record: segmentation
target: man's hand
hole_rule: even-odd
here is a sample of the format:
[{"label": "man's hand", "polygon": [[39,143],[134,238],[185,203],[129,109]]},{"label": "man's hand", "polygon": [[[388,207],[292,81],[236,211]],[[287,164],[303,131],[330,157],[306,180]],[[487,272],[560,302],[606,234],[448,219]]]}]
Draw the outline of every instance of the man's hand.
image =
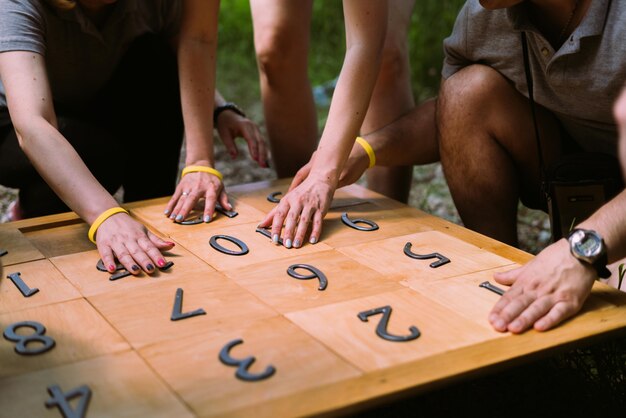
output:
[{"label": "man's hand", "polygon": [[494,275],[495,280],[503,285],[513,285],[495,305],[489,316],[489,321],[496,330],[503,332],[521,333],[531,327],[538,331],[548,330],[579,311],[590,292],[597,274],[593,268],[580,262],[570,254],[569,244],[564,238],[544,249],[536,258],[519,268]]}]

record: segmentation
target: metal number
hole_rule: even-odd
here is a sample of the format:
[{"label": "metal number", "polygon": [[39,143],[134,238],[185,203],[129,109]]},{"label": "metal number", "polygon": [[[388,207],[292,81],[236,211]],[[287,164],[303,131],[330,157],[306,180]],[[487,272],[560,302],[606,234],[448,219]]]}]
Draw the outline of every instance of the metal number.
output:
[{"label": "metal number", "polygon": [[[131,276],[133,274],[126,269],[121,263],[117,262],[116,265],[116,272],[110,276],[109,281],[115,281],[125,277]],[[104,266],[103,262],[100,258],[96,265],[97,270],[104,272],[109,272]],[[158,267],[160,271],[165,271],[172,267],[174,264],[171,260],[162,267]]]},{"label": "metal number", "polygon": [[406,336],[399,336],[388,333],[387,328],[392,309],[390,305],[385,306],[366,311],[360,312],[358,315],[359,319],[364,322],[368,322],[368,317],[374,315],[379,314],[383,315],[376,328],[376,334],[381,338],[389,341],[398,342],[404,342],[413,340],[418,338],[421,334],[417,327],[413,326],[409,327],[410,334]]},{"label": "metal number", "polygon": [[238,367],[235,376],[241,380],[248,381],[258,381],[266,379],[272,376],[276,371],[275,367],[269,364],[263,373],[257,374],[251,374],[248,370],[256,358],[252,356],[247,357],[243,359],[235,359],[230,356],[229,351],[235,346],[243,343],[243,339],[236,339],[226,344],[221,350],[219,354],[219,360],[224,364],[229,366]]},{"label": "metal number", "polygon": [[174,223],[177,223],[181,225],[194,225],[198,224],[203,223],[203,221],[202,216],[199,216],[195,218],[190,218]]},{"label": "metal number", "polygon": [[176,291],[175,299],[171,317],[171,321],[175,321],[184,319],[200,315],[204,315],[207,313],[201,308],[200,308],[190,312],[182,313],[183,295],[183,289],[179,287]]},{"label": "metal number", "polygon": [[280,198],[276,197],[279,195],[283,195],[281,191],[271,192],[267,197],[267,200],[270,202],[274,203],[278,203],[280,202]]},{"label": "metal number", "polygon": [[4,255],[8,254],[8,251],[4,249],[0,249],[0,257],[4,256]]},{"label": "metal number", "polygon": [[[15,343],[16,341],[15,352],[21,355],[35,355],[42,354],[53,348],[55,345],[55,339],[45,335],[46,329],[42,324],[32,321],[22,321],[8,326],[3,333],[4,338]],[[36,332],[31,335],[21,335],[16,333],[16,329],[27,327],[32,329]],[[39,348],[29,349],[29,344],[36,342],[43,344]]]},{"label": "metal number", "polygon": [[14,284],[18,289],[24,297],[29,297],[33,295],[40,290],[37,288],[31,288],[25,283],[21,277],[21,272],[11,273],[11,274],[7,276]]},{"label": "metal number", "polygon": [[215,210],[218,212],[228,217],[229,218],[233,218],[237,216],[238,216],[238,212],[237,212],[233,210],[227,210],[224,208],[218,203],[217,205],[216,203]]},{"label": "metal number", "polygon": [[411,258],[423,260],[428,259],[436,258],[439,260],[430,264],[430,268],[436,268],[446,264],[451,260],[439,253],[434,253],[422,255],[414,253],[411,250],[412,245],[410,242],[406,242],[404,249],[404,254]]},{"label": "metal number", "polygon": [[160,267],[159,268],[160,271],[166,271],[171,268],[174,264],[174,262],[172,261],[168,261],[164,266]]},{"label": "metal number", "polygon": [[[257,227],[255,231],[267,237],[271,240],[272,238],[270,230],[265,228],[259,227]],[[283,245],[283,241],[282,238],[279,237],[278,242],[281,245]]]},{"label": "metal number", "polygon": [[[58,385],[48,386],[47,390],[51,397],[45,403],[46,408],[52,408],[57,407],[60,411],[64,418],[83,418],[85,417],[92,393],[90,388],[86,385],[81,386],[64,393]],[[75,409],[68,402],[78,397],[80,398]]]},{"label": "metal number", "polygon": [[[210,238],[209,244],[210,242],[211,247],[220,252],[228,255],[239,256],[247,254],[250,251],[246,244],[242,241],[234,237],[226,235],[215,235]],[[230,250],[224,247],[217,242],[218,239],[222,239],[230,242],[234,244],[239,247],[240,251],[236,251]]]},{"label": "metal number", "polygon": [[486,281],[479,284],[479,287],[488,289],[489,290],[501,296],[506,292],[502,289],[492,284],[488,281]]},{"label": "metal number", "polygon": [[[319,279],[319,285],[318,290],[322,291],[326,289],[329,282],[323,272],[316,268],[310,265],[306,264],[295,264],[288,267],[287,271],[288,275],[296,279],[303,280],[315,279],[315,278]],[[303,269],[308,270],[311,274],[307,275],[303,275],[295,271],[295,269]]]},{"label": "metal number", "polygon": [[[373,221],[365,219],[360,218],[351,220],[348,217],[347,212],[345,212],[341,215],[341,219],[344,224],[354,229],[361,231],[374,231],[379,229],[379,226]],[[368,227],[357,225],[360,223],[368,225]]]},{"label": "metal number", "polygon": [[111,281],[119,280],[120,279],[131,275],[133,274],[125,269],[124,269],[111,275],[109,279]]},{"label": "metal number", "polygon": [[[109,280],[114,281],[118,280],[122,278],[130,276],[132,273],[125,269],[125,268],[120,262],[116,262],[115,269],[115,273],[110,276]],[[97,270],[104,272],[109,272],[104,266],[102,259],[100,259],[96,265]]]},{"label": "metal number", "polygon": [[[108,271],[104,266],[102,259],[101,259],[97,262],[96,266],[97,270],[104,272],[108,272]],[[116,269],[115,271],[121,270],[126,268],[120,263],[118,261],[116,264]]]}]

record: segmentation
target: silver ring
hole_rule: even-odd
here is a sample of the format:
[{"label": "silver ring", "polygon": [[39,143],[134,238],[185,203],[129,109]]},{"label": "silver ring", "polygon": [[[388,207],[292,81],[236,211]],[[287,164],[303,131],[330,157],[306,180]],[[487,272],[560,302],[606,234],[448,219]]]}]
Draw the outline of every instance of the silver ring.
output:
[{"label": "silver ring", "polygon": [[185,196],[189,195],[189,192],[187,192],[183,191],[182,194],[182,196]]}]

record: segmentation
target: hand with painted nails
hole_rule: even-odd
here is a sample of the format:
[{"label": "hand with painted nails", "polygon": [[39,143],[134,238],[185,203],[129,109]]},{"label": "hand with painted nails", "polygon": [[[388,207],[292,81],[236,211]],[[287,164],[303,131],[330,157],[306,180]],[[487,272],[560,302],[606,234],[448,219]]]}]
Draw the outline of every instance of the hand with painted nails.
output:
[{"label": "hand with painted nails", "polygon": [[251,158],[258,163],[260,167],[267,168],[268,152],[266,144],[257,124],[246,117],[231,111],[224,111],[217,116],[216,126],[219,136],[232,158],[235,159],[238,155],[238,149],[234,139],[239,137],[243,138],[247,143]]},{"label": "hand with painted nails", "polygon": [[318,179],[309,175],[299,184],[282,197],[278,204],[261,222],[258,226],[264,228],[271,227],[272,241],[277,244],[284,226],[284,231],[282,239],[284,246],[288,248],[300,248],[304,243],[310,229],[309,243],[314,244],[319,241],[322,230],[322,221],[330,206],[336,187],[336,182]]},{"label": "hand with painted nails", "polygon": [[142,270],[149,274],[155,272],[156,267],[163,267],[167,262],[161,252],[172,248],[174,243],[165,241],[151,232],[143,225],[125,213],[118,213],[105,220],[98,228],[95,238],[100,256],[105,267],[111,273],[115,272],[116,259],[130,272],[134,275],[140,274]]},{"label": "hand with painted nails", "polygon": [[571,255],[568,243],[564,238],[545,249],[531,261],[519,268],[509,271],[495,274],[494,278],[499,283],[512,286],[494,306],[488,318],[495,330],[502,332],[520,333],[530,328],[540,331],[544,331],[554,327],[579,311],[590,292],[598,273],[591,266],[583,264]]},{"label": "hand with painted nails", "polygon": [[182,177],[172,197],[168,203],[165,210],[165,215],[176,222],[180,222],[186,219],[189,214],[198,205],[204,205],[202,218],[204,222],[208,223],[214,218],[215,206],[218,201],[225,210],[232,210],[232,206],[229,201],[220,178],[210,173],[204,172],[190,172]]}]

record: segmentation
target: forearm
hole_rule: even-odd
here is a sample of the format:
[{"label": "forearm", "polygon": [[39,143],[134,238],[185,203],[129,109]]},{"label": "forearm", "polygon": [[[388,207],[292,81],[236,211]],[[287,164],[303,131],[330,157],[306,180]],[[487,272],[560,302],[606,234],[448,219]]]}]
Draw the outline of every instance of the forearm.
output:
[{"label": "forearm", "polygon": [[[435,113],[436,98],[432,98],[422,103],[400,118],[375,132],[369,134],[363,137],[372,147],[375,153],[377,166],[397,166],[420,165],[433,163],[439,160],[438,142],[436,136]],[[349,158],[369,158],[361,146],[356,143]]]},{"label": "forearm", "polygon": [[597,211],[589,218],[576,227],[595,230],[602,236],[605,242],[608,252],[609,264],[625,257],[626,257],[626,189],[614,198]]},{"label": "forearm", "polygon": [[193,42],[187,42],[179,45],[178,59],[180,71],[181,104],[185,129],[186,159],[186,165],[202,163],[214,166],[213,141],[213,112],[215,100],[214,90],[215,86],[213,78],[207,75],[214,66],[214,59],[206,55],[206,44]]},{"label": "forearm", "polygon": [[60,133],[46,119],[34,117],[29,121],[27,128],[17,124],[16,130],[21,147],[39,173],[60,198],[85,221],[91,224],[95,218],[107,209],[118,205],[114,198],[99,183],[74,149]]},{"label": "forearm", "polygon": [[215,99],[215,72],[217,48],[217,25],[219,6],[219,1],[213,0],[185,0],[183,7],[183,13],[181,29],[177,44],[177,51],[181,96],[181,104],[185,129],[186,151],[186,165],[197,164],[203,164],[214,165],[213,144],[213,114]]},{"label": "forearm", "polygon": [[[362,6],[351,1],[344,1],[344,7],[346,12],[347,48],[344,62],[331,105],[327,122],[316,153],[317,157],[312,167],[312,174],[316,173],[330,180],[336,180],[350,152],[365,117],[379,71],[386,28],[386,1],[375,4],[368,2],[361,2]],[[364,22],[368,7],[371,13],[379,13],[377,25],[369,26],[367,31],[363,29],[363,25],[374,22]]]}]

